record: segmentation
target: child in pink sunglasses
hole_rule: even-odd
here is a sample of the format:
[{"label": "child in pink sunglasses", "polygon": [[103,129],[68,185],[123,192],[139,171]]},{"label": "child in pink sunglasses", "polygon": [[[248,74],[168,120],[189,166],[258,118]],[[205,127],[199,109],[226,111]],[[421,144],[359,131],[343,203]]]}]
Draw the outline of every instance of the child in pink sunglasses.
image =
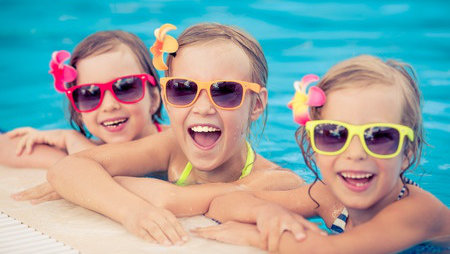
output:
[{"label": "child in pink sunglasses", "polygon": [[[69,156],[54,165],[48,172],[47,178],[59,194],[67,200],[103,214],[121,223],[131,232],[145,239],[162,244],[181,243],[187,240],[187,234],[173,218],[172,213],[178,216],[189,216],[203,214],[207,211],[211,200],[218,195],[242,189],[263,190],[273,190],[288,189],[300,186],[304,181],[294,173],[283,169],[255,153],[247,140],[251,123],[257,120],[264,111],[267,103],[267,64],[260,46],[252,37],[234,27],[205,23],[189,27],[176,40],[165,33],[176,27],[166,24],[154,32],[158,40],[150,50],[155,54],[153,63],[157,68],[166,70],[166,77],[161,80],[163,98],[171,123],[170,130],[128,143],[119,145],[110,144]],[[167,170],[169,182],[148,178],[134,178],[158,170]],[[169,52],[166,66],[162,56],[162,52]]]},{"label": "child in pink sunglasses", "polygon": [[[226,223],[196,230],[197,234],[203,237],[236,244],[249,244],[278,253],[447,253],[450,249],[450,210],[435,197],[404,176],[406,170],[419,163],[423,141],[422,120],[420,105],[421,95],[412,70],[408,70],[409,66],[393,60],[385,62],[373,56],[359,56],[342,62],[331,68],[317,85],[326,95],[326,103],[310,107],[310,119],[301,122],[306,124],[298,129],[296,136],[307,165],[317,177],[312,184],[288,191],[236,192],[217,198],[212,202],[207,215]],[[310,217],[320,216],[333,235],[327,235],[301,216]],[[318,167],[323,179],[319,179]]]},{"label": "child in pink sunglasses", "polygon": [[[63,63],[70,57],[70,53],[66,51],[54,52],[50,63],[50,72],[54,78],[54,84],[57,91],[65,93],[69,100],[70,121],[75,130],[59,130],[39,131],[29,127],[19,128],[9,132],[1,138],[1,163],[17,167],[47,168],[63,157],[104,143],[121,143],[142,138],[168,128],[159,124],[161,117],[161,107],[160,90],[157,73],[152,65],[150,55],[144,43],[136,36],[130,33],[122,31],[103,31],[91,35],[78,44],[73,53],[69,65]],[[35,204],[40,202],[58,197],[49,184],[47,183],[12,196],[18,200],[25,200],[32,199]],[[12,155],[13,151],[17,151],[17,155]],[[93,136],[97,139],[91,139],[89,135]]]}]

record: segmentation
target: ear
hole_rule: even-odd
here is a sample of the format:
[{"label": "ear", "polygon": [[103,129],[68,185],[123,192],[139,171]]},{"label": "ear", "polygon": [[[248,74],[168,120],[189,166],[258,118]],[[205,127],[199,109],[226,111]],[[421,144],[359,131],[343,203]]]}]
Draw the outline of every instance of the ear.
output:
[{"label": "ear", "polygon": [[151,99],[150,114],[153,115],[157,110],[161,104],[161,98],[159,90],[157,88],[151,87],[149,90],[149,94]]},{"label": "ear", "polygon": [[401,169],[402,172],[406,170],[413,155],[412,149],[409,149],[406,155],[404,154],[403,153],[403,158],[402,162]]},{"label": "ear", "polygon": [[250,118],[252,122],[257,120],[262,113],[263,113],[265,108],[267,104],[268,98],[268,93],[267,89],[263,87],[260,91],[258,95],[259,95],[259,98],[256,97],[255,101],[251,110],[250,117]]}]

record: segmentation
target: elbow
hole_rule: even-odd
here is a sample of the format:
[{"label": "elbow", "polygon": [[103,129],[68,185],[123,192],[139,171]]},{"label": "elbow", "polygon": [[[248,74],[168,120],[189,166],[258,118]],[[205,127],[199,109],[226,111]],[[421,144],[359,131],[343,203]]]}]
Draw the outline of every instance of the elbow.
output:
[{"label": "elbow", "polygon": [[215,220],[219,221],[223,223],[227,221],[227,219],[221,211],[224,211],[225,208],[222,207],[223,202],[224,204],[223,198],[224,200],[225,196],[219,196],[215,198],[211,201],[208,211],[204,215]]},{"label": "elbow", "polygon": [[66,161],[69,159],[69,156],[67,156],[57,162],[48,169],[47,174],[47,181],[53,186],[66,174],[67,168],[67,167],[63,165],[67,165]]}]

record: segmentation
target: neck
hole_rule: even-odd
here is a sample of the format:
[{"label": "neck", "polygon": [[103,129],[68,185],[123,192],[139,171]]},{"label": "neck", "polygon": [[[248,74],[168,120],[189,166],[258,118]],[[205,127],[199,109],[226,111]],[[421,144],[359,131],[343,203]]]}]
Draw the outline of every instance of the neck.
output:
[{"label": "neck", "polygon": [[238,180],[241,175],[246,162],[247,156],[247,146],[245,141],[239,150],[233,155],[229,158],[224,163],[212,170],[205,171],[196,169],[194,166],[191,173],[196,182],[202,184],[200,183],[232,182]]},{"label": "neck", "polygon": [[399,181],[395,185],[388,195],[377,201],[375,204],[368,208],[364,209],[355,209],[347,207],[348,213],[348,224],[354,227],[364,223],[370,220],[378,214],[379,212],[390,204],[396,201],[399,194],[403,186],[402,182],[399,177]]},{"label": "neck", "polygon": [[135,139],[139,139],[148,136],[158,133],[158,130],[155,124],[152,120],[150,120],[151,122],[147,125],[146,126],[143,130],[140,135],[135,138]]}]

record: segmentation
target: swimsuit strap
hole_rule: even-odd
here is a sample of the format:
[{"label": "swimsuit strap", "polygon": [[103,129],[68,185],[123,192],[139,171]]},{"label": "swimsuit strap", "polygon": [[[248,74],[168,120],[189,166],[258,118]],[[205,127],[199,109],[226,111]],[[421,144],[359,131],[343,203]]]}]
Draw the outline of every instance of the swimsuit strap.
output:
[{"label": "swimsuit strap", "polygon": [[402,178],[404,183],[404,184],[397,198],[397,200],[398,200],[402,199],[407,189],[406,186],[406,184],[413,185],[419,187],[420,187],[417,183],[412,180],[408,178],[403,176]]},{"label": "swimsuit strap", "polygon": [[341,233],[345,231],[346,224],[348,219],[348,210],[344,207],[341,213],[335,220],[331,226],[330,229],[333,233],[337,234]]},{"label": "swimsuit strap", "polygon": [[[348,212],[345,206],[341,213],[336,219],[331,226],[330,229],[333,233],[338,234],[344,232],[348,218]],[[399,200],[403,198],[404,194],[406,191],[406,184],[413,185],[419,187],[417,183],[412,180],[404,176],[402,177],[404,184],[397,198],[397,200]]]},{"label": "swimsuit strap", "polygon": [[162,129],[158,122],[154,122],[154,124],[156,128],[158,133],[162,131]]},{"label": "swimsuit strap", "polygon": [[[246,142],[247,146],[247,155],[246,162],[239,179],[241,179],[248,175],[251,172],[255,158],[255,154],[249,142]],[[192,163],[188,162],[185,167],[180,177],[176,182],[175,184],[181,186],[182,186],[186,185],[186,181],[192,169]]]}]

